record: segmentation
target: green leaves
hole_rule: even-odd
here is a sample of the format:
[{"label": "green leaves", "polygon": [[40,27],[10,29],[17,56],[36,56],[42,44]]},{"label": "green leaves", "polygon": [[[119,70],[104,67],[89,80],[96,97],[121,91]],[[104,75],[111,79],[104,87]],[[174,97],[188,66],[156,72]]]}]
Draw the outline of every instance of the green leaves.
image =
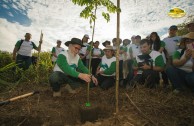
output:
[{"label": "green leaves", "polygon": [[86,6],[84,10],[82,10],[81,14],[80,12],[80,17],[87,19],[90,18],[90,24],[98,18],[96,17],[94,11],[95,13],[95,9],[99,8],[100,6],[105,7],[106,7],[107,11],[108,12],[102,12],[102,16],[107,20],[108,23],[110,21],[110,17],[109,13],[121,12],[120,8],[116,8],[118,7],[114,5],[114,3],[109,0],[72,0],[73,3],[78,5],[81,6]]},{"label": "green leaves", "polygon": [[110,17],[109,13],[104,13],[103,11],[102,15],[107,21],[108,23],[110,21]]}]

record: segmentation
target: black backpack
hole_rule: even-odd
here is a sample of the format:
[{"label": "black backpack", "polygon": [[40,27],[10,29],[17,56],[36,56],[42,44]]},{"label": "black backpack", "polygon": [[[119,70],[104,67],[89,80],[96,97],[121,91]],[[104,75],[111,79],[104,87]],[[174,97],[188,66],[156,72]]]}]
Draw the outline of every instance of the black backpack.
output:
[{"label": "black backpack", "polygon": [[20,39],[22,40],[20,40],[21,42],[19,46],[17,51],[19,51],[20,48],[24,40]]}]

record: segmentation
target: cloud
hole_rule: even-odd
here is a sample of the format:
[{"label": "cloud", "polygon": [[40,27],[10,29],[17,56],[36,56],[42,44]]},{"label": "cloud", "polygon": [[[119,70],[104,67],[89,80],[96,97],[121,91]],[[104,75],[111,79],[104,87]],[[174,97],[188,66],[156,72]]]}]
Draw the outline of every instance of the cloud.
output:
[{"label": "cloud", "polygon": [[[21,13],[23,16],[23,18],[19,18],[19,21],[11,22],[3,18],[0,18],[0,50],[12,51],[15,44],[17,40],[22,39],[26,32],[30,32],[32,35],[32,41],[38,44],[40,33],[42,29],[44,36],[44,41],[42,47],[42,51],[47,51],[52,49],[52,47],[56,45],[56,40],[60,39],[63,43],[74,37],[82,38],[84,34],[88,34],[92,37],[92,30],[90,27],[89,20],[85,19],[79,17],[80,12],[85,8],[74,5],[70,0],[32,0],[34,1],[22,0],[18,1],[16,0],[12,0],[11,4],[5,0],[4,1],[3,8],[7,8],[6,11],[8,11],[8,8],[16,10],[13,13],[9,12],[9,16],[15,16],[14,13]],[[121,0],[121,8],[122,10],[120,20],[120,36],[122,39],[129,38],[133,35],[137,35],[138,34],[144,37],[151,33],[153,31],[157,31],[161,37],[162,36],[167,35],[167,30],[170,25],[182,23],[186,17],[178,19],[175,19],[168,17],[167,13],[170,9],[175,6],[182,8],[187,11],[187,15],[194,13],[194,5],[190,3],[194,0],[187,0],[181,1],[177,0],[171,1],[163,1],[151,0],[147,1],[143,0]],[[101,12],[107,9],[101,6],[97,11],[97,18],[96,23],[94,41],[98,40],[102,42],[106,40],[112,40],[112,38],[116,37],[116,14],[111,14],[111,19],[109,23],[102,17]],[[22,25],[29,21],[28,25]],[[64,45],[64,43],[62,47],[66,48]],[[23,19],[23,24],[21,23]],[[113,1],[116,3],[116,0]]]}]

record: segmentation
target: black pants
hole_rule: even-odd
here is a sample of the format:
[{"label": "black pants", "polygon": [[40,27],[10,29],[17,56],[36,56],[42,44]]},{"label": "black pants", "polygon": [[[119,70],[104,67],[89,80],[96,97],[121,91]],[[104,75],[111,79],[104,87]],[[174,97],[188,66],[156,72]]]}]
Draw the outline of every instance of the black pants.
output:
[{"label": "black pants", "polygon": [[96,77],[98,81],[98,83],[101,88],[106,90],[113,86],[114,86],[115,82],[115,77],[113,76],[104,76],[100,74],[99,73]]},{"label": "black pants", "polygon": [[138,74],[131,80],[130,85],[130,86],[134,86],[136,83],[140,84],[144,84],[146,87],[151,88],[155,88],[159,83],[160,78],[159,76],[159,72],[152,70],[144,70],[142,74]]},{"label": "black pants", "polygon": [[99,64],[101,61],[101,59],[99,58],[92,58],[91,63],[92,70],[92,74],[95,75],[96,73],[97,68]]},{"label": "black pants", "polygon": [[61,85],[65,84],[69,84],[73,87],[75,88],[79,86],[80,86],[81,83],[79,82],[84,82],[78,78],[75,78],[67,75],[63,73],[58,71],[54,71],[53,74],[52,72],[49,78],[49,82],[51,87],[52,87],[53,91],[59,91],[61,86]]},{"label": "black pants", "polygon": [[19,54],[17,54],[16,61],[16,65],[17,63],[18,67],[23,69],[24,70],[28,69],[29,67],[32,63],[32,57],[28,56],[24,56]]}]

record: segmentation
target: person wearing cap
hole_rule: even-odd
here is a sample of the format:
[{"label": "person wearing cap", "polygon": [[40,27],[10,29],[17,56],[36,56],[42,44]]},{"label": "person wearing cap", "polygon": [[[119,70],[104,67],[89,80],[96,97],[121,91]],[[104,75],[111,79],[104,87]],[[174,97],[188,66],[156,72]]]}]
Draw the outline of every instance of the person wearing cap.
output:
[{"label": "person wearing cap", "polygon": [[128,68],[129,72],[128,73],[126,82],[128,83],[129,82],[133,79],[134,76],[133,63],[134,62],[136,57],[140,52],[140,48],[139,44],[141,40],[141,36],[137,35],[138,36],[132,36],[133,40],[132,38],[132,44],[130,44],[128,52],[129,54]]},{"label": "person wearing cap", "polygon": [[49,81],[53,91],[53,97],[61,96],[61,92],[60,89],[62,84],[66,83],[67,88],[70,93],[72,92],[71,86],[68,86],[72,84],[72,85],[76,83],[76,81],[78,81],[82,80],[88,83],[90,83],[91,79],[96,85],[98,83],[95,77],[88,74],[89,73],[88,69],[84,66],[78,54],[81,48],[84,47],[80,39],[76,38],[72,38],[71,41],[67,41],[64,45],[68,46],[68,50],[63,51],[58,55],[55,66],[54,65],[54,70],[50,76],[49,79]]},{"label": "person wearing cap", "polygon": [[160,52],[153,50],[151,50],[151,45],[149,40],[147,39],[143,39],[140,41],[140,45],[141,53],[137,55],[135,61],[134,59],[133,68],[135,70],[137,70],[137,73],[133,79],[129,82],[128,83],[127,88],[129,88],[135,86],[135,84],[144,84],[146,87],[151,88],[156,88],[159,83],[160,78],[159,77],[159,72],[162,72],[164,69],[164,63],[163,58]]},{"label": "person wearing cap", "polygon": [[129,69],[128,68],[129,57],[129,53],[127,53],[129,49],[130,46],[129,46],[131,42],[129,39],[124,39],[123,41],[123,45],[121,47],[124,51],[123,55],[122,53],[123,63],[123,77],[124,83],[125,85],[125,81],[126,81]]},{"label": "person wearing cap", "polygon": [[178,49],[178,44],[180,41],[181,37],[180,37],[176,35],[177,33],[178,28],[177,27],[176,25],[173,25],[169,27],[169,36],[163,39],[163,42],[164,40],[166,46],[165,47],[165,48],[167,52],[166,59],[167,57],[167,66],[172,65],[172,56],[174,52]]},{"label": "person wearing cap", "polygon": [[194,32],[194,21],[190,21],[192,22],[189,22],[186,26],[188,30],[188,32]]},{"label": "person wearing cap", "polygon": [[116,64],[116,59],[114,55],[114,50],[112,46],[111,45],[107,45],[103,50],[105,54],[102,58],[102,59],[97,69],[97,73],[96,77],[98,81],[98,84],[101,88],[106,90],[114,85],[115,81]]},{"label": "person wearing cap", "polygon": [[[120,45],[122,43],[122,39],[119,38],[119,49],[120,49],[119,54],[119,86],[123,87],[124,85],[124,84],[123,80],[124,82],[123,77],[123,58],[122,54],[123,56],[126,52],[126,50],[121,46]],[[112,40],[113,46],[113,48],[116,54],[117,46],[117,38],[113,38]]]},{"label": "person wearing cap", "polygon": [[64,49],[65,48],[61,47],[61,41],[59,40],[57,40],[56,44],[57,42],[57,46],[52,48],[52,52],[51,50],[52,54],[52,63],[53,65],[56,61],[58,54],[62,51],[64,51]]},{"label": "person wearing cap", "polygon": [[174,90],[173,91],[174,93],[178,93],[182,91],[183,91],[183,87],[185,86],[189,87],[194,93],[194,32],[191,32],[187,34],[182,37],[185,38],[185,41],[181,41],[183,42],[180,44],[184,45],[184,49],[179,49],[174,52],[173,57],[173,66],[169,66],[166,71],[167,74],[169,79],[171,82]]},{"label": "person wearing cap", "polygon": [[37,47],[34,42],[30,41],[30,40],[32,36],[30,33],[26,33],[25,35],[25,39],[23,40],[24,39],[17,41],[17,43],[15,45],[13,52],[13,60],[16,60],[16,63],[18,67],[23,69],[24,70],[28,69],[29,67],[32,63],[32,50],[34,49],[38,51],[42,50],[41,49],[42,40],[40,41],[39,42],[39,46]]},{"label": "person wearing cap", "polygon": [[93,44],[94,48],[92,48],[92,50],[91,54],[92,52],[91,57],[92,55],[91,64],[92,74],[95,75],[96,73],[97,68],[99,64],[101,61],[101,59],[104,54],[103,50],[99,48],[99,41],[97,41]]},{"label": "person wearing cap", "polygon": [[82,61],[85,66],[89,67],[89,52],[91,51],[91,47],[88,42],[89,38],[89,35],[87,34],[85,34],[82,39],[82,44],[83,42],[84,48],[83,46],[79,52],[80,57]]},{"label": "person wearing cap", "polygon": [[107,40],[101,44],[105,47],[106,47],[106,46],[111,44],[111,42]]}]

